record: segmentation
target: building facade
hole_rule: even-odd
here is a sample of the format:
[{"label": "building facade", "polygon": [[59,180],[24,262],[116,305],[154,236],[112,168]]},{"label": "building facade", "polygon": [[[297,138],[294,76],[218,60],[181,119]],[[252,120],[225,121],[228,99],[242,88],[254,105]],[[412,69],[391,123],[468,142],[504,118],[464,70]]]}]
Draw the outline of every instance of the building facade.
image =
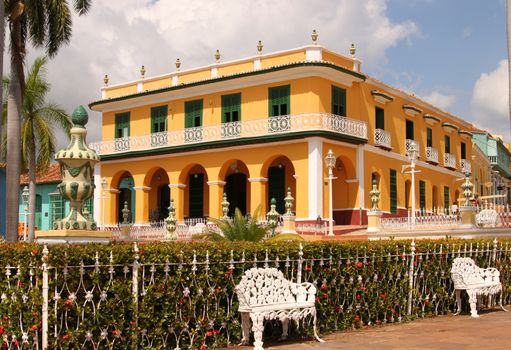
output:
[{"label": "building facade", "polygon": [[[364,224],[370,203],[371,182],[376,178],[381,195],[380,206],[386,215],[405,215],[412,206],[412,188],[415,188],[415,208],[420,209],[447,208],[461,193],[459,178],[471,170],[473,128],[471,124],[407,93],[383,83],[363,73],[356,55],[344,56],[314,43],[300,48],[267,54],[260,52],[253,57],[227,62],[217,62],[209,66],[180,71],[180,63],[173,73],[147,78],[143,69],[139,80],[110,86],[106,76],[101,99],[90,103],[91,110],[102,112],[102,141],[90,145],[103,159],[95,170],[95,182],[105,184],[96,188],[95,196],[96,220],[102,224],[113,224],[122,220],[121,209],[126,201],[136,224],[164,218],[171,198],[175,201],[178,218],[220,217],[222,198],[225,192],[232,213],[237,206],[243,213],[252,213],[257,207],[266,214],[271,198],[277,199],[277,210],[283,214],[286,191],[290,187],[294,198],[297,220],[310,221],[333,216],[337,224]],[[409,162],[410,149],[418,152],[414,187],[409,172],[402,170]],[[331,190],[324,158],[330,149],[336,156]],[[332,209],[328,202],[332,190]]]}]

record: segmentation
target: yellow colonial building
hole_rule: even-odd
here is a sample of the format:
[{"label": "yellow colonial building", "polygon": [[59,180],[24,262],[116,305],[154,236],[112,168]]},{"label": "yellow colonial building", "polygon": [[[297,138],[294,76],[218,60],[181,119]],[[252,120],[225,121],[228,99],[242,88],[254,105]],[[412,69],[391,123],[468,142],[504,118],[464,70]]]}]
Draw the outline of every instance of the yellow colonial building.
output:
[{"label": "yellow colonial building", "polygon": [[[176,205],[178,219],[220,217],[222,198],[225,192],[232,213],[236,206],[244,213],[252,213],[259,205],[262,213],[268,212],[271,198],[277,199],[277,210],[283,214],[287,188],[291,188],[294,199],[297,221],[314,221],[319,217],[327,219],[333,214],[336,224],[365,224],[367,220],[372,179],[376,179],[381,193],[380,206],[385,215],[404,215],[411,206],[411,175],[401,170],[411,162],[407,156],[412,148],[418,152],[415,178],[416,208],[430,209],[450,206],[459,195],[462,173],[471,172],[472,146],[471,124],[403,91],[387,85],[363,73],[353,46],[349,55],[339,54],[317,44],[314,36],[312,44],[295,49],[265,54],[260,44],[254,56],[224,63],[217,51],[215,64],[181,71],[179,60],[173,73],[148,78],[143,67],[139,80],[110,85],[106,76],[101,99],[90,103],[91,110],[102,112],[102,141],[90,145],[101,155],[101,163],[96,168],[95,208],[104,208],[94,213],[99,224],[113,224],[123,220],[121,212],[125,200],[132,213],[132,221],[140,224],[165,218],[171,197]],[[325,157],[331,148],[336,157],[332,184],[333,206],[329,207],[329,183]]]}]

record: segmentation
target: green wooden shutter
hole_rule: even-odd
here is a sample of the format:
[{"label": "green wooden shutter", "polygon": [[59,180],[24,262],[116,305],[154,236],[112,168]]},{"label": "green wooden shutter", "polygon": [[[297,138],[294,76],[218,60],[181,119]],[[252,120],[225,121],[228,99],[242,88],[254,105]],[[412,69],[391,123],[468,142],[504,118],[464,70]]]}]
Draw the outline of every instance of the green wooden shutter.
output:
[{"label": "green wooden shutter", "polygon": [[451,153],[450,150],[451,150],[450,145],[450,136],[446,135],[445,136],[445,153]]},{"label": "green wooden shutter", "polygon": [[190,128],[202,126],[203,101],[201,98],[200,100],[188,101],[185,102],[185,128]]},{"label": "green wooden shutter", "polygon": [[237,94],[223,95],[221,96],[222,102],[222,123],[235,122],[241,120],[241,93],[235,93]]},{"label": "green wooden shutter", "polygon": [[153,133],[162,132],[167,130],[167,124],[168,106],[164,106],[152,107],[151,110],[151,133]]},{"label": "green wooden shutter", "polygon": [[463,142],[461,142],[461,159],[466,159],[466,144]]},{"label": "green wooden shutter", "polygon": [[269,110],[268,114],[271,118],[273,116],[286,115],[290,114],[290,85],[269,88]]},{"label": "green wooden shutter", "polygon": [[432,147],[433,140],[432,139],[432,130],[431,128],[427,128],[427,147]]},{"label": "green wooden shutter", "polygon": [[390,169],[390,212],[393,214],[397,213],[397,174],[396,170],[392,169]]},{"label": "green wooden shutter", "polygon": [[420,205],[421,211],[424,211],[426,206],[426,183],[423,181],[419,181],[420,199]]},{"label": "green wooden shutter", "polygon": [[49,196],[49,202],[50,206],[49,215],[49,228],[52,229],[54,228],[54,224],[57,220],[61,220],[63,218],[64,214],[64,208],[65,202],[62,197],[60,193],[50,193]]},{"label": "green wooden shutter", "polygon": [[409,120],[406,120],[406,139],[414,140],[414,125],[413,121]]},{"label": "green wooden shutter", "polygon": [[122,113],[116,113],[115,116],[115,138],[119,138],[126,137],[130,136],[130,112],[126,112]]},{"label": "green wooden shutter", "polygon": [[449,213],[450,205],[449,191],[449,187],[448,186],[444,186],[444,209],[446,213]]},{"label": "green wooden shutter", "polygon": [[376,125],[376,129],[380,129],[385,130],[384,124],[384,111],[382,108],[376,107],[375,109]]},{"label": "green wooden shutter", "polygon": [[346,90],[335,86],[332,86],[332,111],[331,109],[332,114],[334,114],[342,116],[346,116]]}]

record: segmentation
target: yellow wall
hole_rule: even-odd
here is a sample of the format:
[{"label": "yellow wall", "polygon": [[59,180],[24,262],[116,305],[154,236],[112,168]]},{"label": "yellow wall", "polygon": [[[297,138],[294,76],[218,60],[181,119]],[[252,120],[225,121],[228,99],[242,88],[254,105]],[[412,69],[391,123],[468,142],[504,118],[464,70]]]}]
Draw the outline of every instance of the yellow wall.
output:
[{"label": "yellow wall", "polygon": [[149,81],[144,81],[143,84],[143,90],[149,90],[161,88],[166,86],[170,86],[172,81],[170,77],[166,77],[157,80]]},{"label": "yellow wall", "polygon": [[229,75],[231,74],[245,72],[253,70],[253,63],[254,62],[251,61],[247,62],[243,62],[235,65],[231,65],[223,66],[218,68],[218,72],[219,76]]}]

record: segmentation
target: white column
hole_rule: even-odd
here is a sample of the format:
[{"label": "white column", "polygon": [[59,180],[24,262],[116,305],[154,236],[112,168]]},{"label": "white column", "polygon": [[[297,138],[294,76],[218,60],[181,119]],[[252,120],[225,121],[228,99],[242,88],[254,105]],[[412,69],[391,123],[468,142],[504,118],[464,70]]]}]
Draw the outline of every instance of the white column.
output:
[{"label": "white column", "polygon": [[261,69],[261,59],[258,57],[254,59],[253,64],[253,68],[254,70],[258,70]]},{"label": "white column", "polygon": [[359,204],[359,208],[365,209],[365,187],[364,166],[364,145],[358,145],[356,155],[356,176],[358,180],[359,190],[358,188]]},{"label": "white column", "polygon": [[306,48],[306,61],[321,61],[322,59],[322,47],[320,46],[315,45],[311,45]]},{"label": "white column", "polygon": [[319,216],[323,217],[323,169],[324,165],[323,162],[322,149],[323,143],[321,139],[317,138],[308,139],[308,194],[309,202],[308,213],[309,219],[315,219]]},{"label": "white column", "polygon": [[94,170],[94,181],[95,187],[93,196],[93,216],[94,220],[99,227],[105,224],[102,222],[101,213],[104,209],[102,206],[101,199],[103,194],[102,192],[101,171],[101,167],[100,163],[96,163]]}]

